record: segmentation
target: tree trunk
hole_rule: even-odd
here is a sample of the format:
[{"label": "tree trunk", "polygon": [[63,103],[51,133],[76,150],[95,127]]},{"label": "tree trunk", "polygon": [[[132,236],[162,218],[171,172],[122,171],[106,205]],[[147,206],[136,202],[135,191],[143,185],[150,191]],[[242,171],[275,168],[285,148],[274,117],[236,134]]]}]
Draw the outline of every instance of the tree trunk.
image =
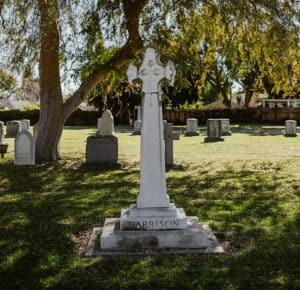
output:
[{"label": "tree trunk", "polygon": [[108,73],[121,68],[129,61],[142,46],[143,44],[139,34],[139,16],[149,0],[123,1],[123,7],[128,35],[128,39],[124,46],[117,51],[114,56],[101,67],[97,69],[82,83],[78,89],[67,101],[63,103],[59,66],[59,30],[58,26],[59,20],[58,5],[57,0],[39,0],[39,8],[41,20],[40,28],[41,38],[41,43],[39,67],[40,81],[40,112],[38,132],[36,143],[36,161],[39,163],[59,160],[61,157],[58,147],[64,124],[68,118],[89,95],[99,82],[101,82]]},{"label": "tree trunk", "polygon": [[252,89],[252,87],[246,87],[245,98],[245,107],[248,108],[254,93]]},{"label": "tree trunk", "polygon": [[62,107],[63,103],[59,67],[59,32],[56,20],[58,19],[58,9],[56,1],[47,1],[39,0],[39,6],[41,17],[41,25],[40,29],[41,33],[41,42],[39,68],[39,72],[40,78],[39,82],[40,86],[40,112],[38,132],[36,143],[36,160],[38,163],[46,161],[55,161],[61,158],[58,148],[58,144],[62,133],[63,123],[63,112]]}]

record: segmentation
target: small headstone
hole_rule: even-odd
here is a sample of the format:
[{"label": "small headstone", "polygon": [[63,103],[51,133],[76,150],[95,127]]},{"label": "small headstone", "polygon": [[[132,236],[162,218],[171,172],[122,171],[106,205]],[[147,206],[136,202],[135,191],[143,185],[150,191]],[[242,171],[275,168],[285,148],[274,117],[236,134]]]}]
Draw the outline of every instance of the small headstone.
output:
[{"label": "small headstone", "polygon": [[137,120],[134,121],[134,129],[132,135],[141,135],[142,120],[141,115],[141,106],[135,106],[135,108],[137,111]]},{"label": "small headstone", "polygon": [[198,124],[198,120],[195,118],[188,118],[186,121],[187,126],[186,129],[185,136],[197,136],[199,135]]},{"label": "small headstone", "polygon": [[108,168],[117,168],[121,166],[118,162],[118,140],[116,136],[114,136],[114,127],[113,116],[109,110],[105,110],[102,115],[101,119],[98,119],[98,124],[100,128],[98,128],[97,135],[88,137],[87,141],[86,152],[86,164],[92,166]]},{"label": "small headstone", "polygon": [[296,137],[297,135],[297,121],[293,120],[286,120],[285,123],[285,132],[284,136],[287,137]]},{"label": "small headstone", "polygon": [[223,139],[222,134],[221,120],[219,119],[208,119],[207,122],[207,136],[204,141],[205,142],[211,142],[224,141],[224,137]]},{"label": "small headstone", "polygon": [[178,132],[174,132],[173,129],[173,125],[174,124],[165,122],[164,124],[164,128],[165,148],[165,159],[166,167],[169,168],[174,166],[174,160],[173,145],[173,141],[175,140],[179,140],[180,136]]},{"label": "small headstone", "polygon": [[86,154],[86,163],[89,165],[93,165],[97,166],[110,168],[119,167],[118,160],[118,141],[117,137],[113,136],[103,136],[97,135],[99,136],[92,136],[88,137],[87,141]]},{"label": "small headstone", "polygon": [[26,130],[27,132],[30,128],[30,120],[26,119],[22,119],[21,121],[20,119],[21,125],[21,130]]},{"label": "small headstone", "polygon": [[112,114],[109,110],[105,110],[102,115],[100,119],[97,120],[97,134],[95,135],[108,136],[114,135],[114,119]]},{"label": "small headstone", "polygon": [[231,136],[232,133],[230,127],[230,120],[228,119],[219,119],[221,120],[222,136]]},{"label": "small headstone", "polygon": [[21,122],[19,121],[15,121],[16,120],[12,121],[8,121],[6,124],[6,138],[15,138],[20,131],[21,133]]},{"label": "small headstone", "polygon": [[15,141],[15,147],[14,164],[17,165],[34,165],[35,163],[35,141],[31,133],[27,130],[23,130],[17,134]]}]

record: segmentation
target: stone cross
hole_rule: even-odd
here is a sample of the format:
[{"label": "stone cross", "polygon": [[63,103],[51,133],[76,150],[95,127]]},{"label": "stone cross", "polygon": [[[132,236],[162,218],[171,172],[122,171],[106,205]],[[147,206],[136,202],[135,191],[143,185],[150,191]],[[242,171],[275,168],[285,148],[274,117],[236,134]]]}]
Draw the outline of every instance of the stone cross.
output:
[{"label": "stone cross", "polygon": [[161,100],[162,95],[161,90],[161,84],[163,80],[173,84],[176,72],[173,64],[170,60],[165,67],[160,61],[157,52],[152,48],[147,48],[142,64],[139,68],[130,63],[127,73],[130,84],[136,81],[141,81],[144,95],[142,110],[143,121],[141,133],[141,161],[140,192],[137,199],[137,208],[170,207],[170,202],[166,190],[165,163],[165,156],[163,134],[163,124]]},{"label": "stone cross", "polygon": [[105,136],[110,136],[114,135],[114,119],[112,114],[111,111],[107,110],[105,110],[102,115],[99,123],[99,119],[98,122],[97,126],[101,126],[100,127],[100,128],[98,127],[98,135]]},{"label": "stone cross", "polygon": [[165,122],[164,124],[165,126],[165,132],[164,130],[165,136],[165,157],[166,165],[167,167],[171,167],[174,165],[173,148],[173,141],[175,140],[179,140],[180,136],[178,132],[174,132],[173,129],[173,125],[174,124]]}]

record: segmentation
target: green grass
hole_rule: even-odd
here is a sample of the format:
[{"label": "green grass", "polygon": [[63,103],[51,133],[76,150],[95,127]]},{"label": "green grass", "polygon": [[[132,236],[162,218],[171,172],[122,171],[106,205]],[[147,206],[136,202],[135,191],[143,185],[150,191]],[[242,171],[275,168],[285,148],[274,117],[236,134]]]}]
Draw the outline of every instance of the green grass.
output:
[{"label": "green grass", "polygon": [[102,224],[106,217],[118,217],[121,209],[134,202],[139,185],[139,136],[131,136],[125,127],[117,128],[120,150],[120,158],[125,168],[121,170],[91,172],[81,167],[85,154],[85,140],[95,129],[66,127],[61,145],[62,152],[65,158],[62,162],[32,167],[16,167],[12,165],[12,140],[9,140],[11,150],[0,163],[0,289],[203,289],[300,289],[299,236],[300,222],[299,207],[300,185],[300,138],[284,138],[281,134],[282,127],[264,126],[267,136],[257,136],[258,126],[233,126],[234,135],[226,138],[224,143],[203,143],[204,136],[196,137],[183,137],[175,143],[175,162],[185,164],[185,171],[168,171],[167,176],[168,193],[177,206],[185,208],[187,214],[198,216],[201,222],[209,224],[226,250],[225,255],[199,255],[141,258],[98,258],[92,259],[80,258],[79,254],[93,225]]}]

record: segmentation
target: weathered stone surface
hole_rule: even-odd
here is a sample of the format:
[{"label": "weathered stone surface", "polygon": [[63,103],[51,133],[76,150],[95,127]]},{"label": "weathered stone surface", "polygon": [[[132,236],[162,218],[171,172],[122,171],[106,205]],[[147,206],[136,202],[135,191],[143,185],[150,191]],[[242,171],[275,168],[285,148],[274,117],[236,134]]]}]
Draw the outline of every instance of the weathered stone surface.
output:
[{"label": "weathered stone surface", "polygon": [[17,165],[34,165],[35,163],[35,142],[33,137],[29,131],[23,130],[17,134],[15,141],[15,147],[14,164]]},{"label": "weathered stone surface", "polygon": [[134,205],[127,209],[123,209],[121,212],[120,225],[121,230],[160,230],[179,229],[183,229],[187,228],[187,218],[183,209],[181,208],[176,208],[174,204],[172,204],[167,208],[154,208],[142,209],[138,208]]},{"label": "weathered stone surface", "polygon": [[5,142],[4,127],[4,122],[0,121],[0,144],[6,143]]},{"label": "weathered stone surface", "polygon": [[97,135],[106,136],[110,136],[114,135],[114,119],[112,114],[109,110],[105,110],[102,115],[100,120],[98,119],[97,125],[98,129],[97,131]]},{"label": "weathered stone surface", "polygon": [[91,136],[87,138],[86,155],[86,163],[96,165],[96,164],[104,166],[108,166],[108,167],[117,165],[118,157],[118,139],[114,136]]},{"label": "weathered stone surface", "polygon": [[26,119],[22,119],[21,121],[20,119],[21,125],[21,130],[26,130],[27,132],[30,128],[30,120]]},{"label": "weathered stone surface", "polygon": [[293,120],[286,120],[285,123],[285,132],[284,136],[287,137],[296,137],[297,135],[297,121]]},{"label": "weathered stone surface", "polygon": [[16,120],[12,121],[8,121],[6,124],[6,138],[15,138],[20,131],[21,133],[21,122],[19,121],[15,121]]},{"label": "weathered stone surface", "polygon": [[179,140],[180,136],[181,135],[177,132],[174,132],[173,129],[173,125],[174,124],[165,122],[164,125],[164,129],[165,149],[165,161],[167,168],[170,168],[174,166],[174,158],[173,141],[175,140]]},{"label": "weathered stone surface", "polygon": [[230,127],[230,120],[228,119],[220,119],[221,123],[222,132],[222,136],[231,136],[232,134]]},{"label": "weathered stone surface", "polygon": [[134,129],[132,135],[141,135],[142,121],[141,106],[135,106],[135,108],[137,111],[137,118],[134,122]]},{"label": "weathered stone surface", "polygon": [[33,129],[33,136],[35,140],[37,139],[38,131],[39,123],[38,122],[34,124]]},{"label": "weathered stone surface", "polygon": [[143,101],[143,121],[141,135],[141,173],[140,192],[137,199],[137,207],[141,208],[156,207],[170,207],[170,202],[166,191],[165,170],[165,157],[163,137],[163,125],[161,101],[162,96],[161,91],[161,82],[165,80],[173,83],[175,75],[175,69],[173,63],[169,62],[165,67],[160,61],[157,52],[152,48],[147,48],[141,66],[138,68],[131,63],[127,72],[129,82],[142,81],[142,90],[145,95]]},{"label": "weathered stone surface", "polygon": [[188,217],[187,228],[180,230],[162,230],[140,231],[141,230],[133,231],[121,231],[119,226],[120,220],[118,219],[106,219],[100,238],[100,250],[109,250],[113,251],[117,250],[132,251],[147,249],[201,249],[205,252],[223,252],[222,248],[211,231],[201,225],[197,217]]},{"label": "weathered stone surface", "polygon": [[188,118],[186,121],[187,126],[186,129],[185,136],[197,136],[199,135],[198,124],[198,119],[194,118]]},{"label": "weathered stone surface", "polygon": [[207,122],[207,136],[204,140],[204,142],[211,142],[224,141],[224,137],[223,139],[222,134],[221,120],[219,119],[208,119]]}]

